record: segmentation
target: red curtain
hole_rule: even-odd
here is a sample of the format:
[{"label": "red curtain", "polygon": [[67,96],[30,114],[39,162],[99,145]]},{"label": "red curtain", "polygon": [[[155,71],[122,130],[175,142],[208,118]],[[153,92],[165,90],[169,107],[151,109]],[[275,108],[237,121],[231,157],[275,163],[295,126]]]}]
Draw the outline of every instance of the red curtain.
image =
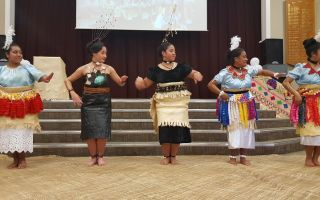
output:
[{"label": "red curtain", "polygon": [[[208,32],[186,32],[180,31],[171,42],[175,44],[177,51],[177,60],[184,63],[187,63],[204,74],[204,81],[195,86],[190,80],[189,87],[191,92],[193,93],[192,98],[211,98],[215,95],[210,94],[206,85],[218,71],[226,66],[226,53],[229,47],[230,38],[235,35],[239,35],[242,39],[241,47],[245,48],[249,57],[261,57],[261,51],[258,43],[261,39],[261,2],[257,0],[208,0]],[[16,41],[22,46],[25,59],[32,61],[32,56],[59,56],[64,60],[67,66],[67,74],[69,75],[80,66],[89,62],[90,58],[85,47],[87,42],[91,41],[92,35],[91,30],[75,30],[76,18],[76,0],[16,0],[15,26],[16,32]],[[148,68],[156,65],[160,61],[157,57],[156,50],[164,35],[164,32],[150,31],[111,31],[105,42],[108,48],[108,55],[107,64],[113,66],[120,75],[125,74],[129,76],[128,84],[124,87],[120,88],[113,83],[112,90],[113,97],[120,98],[144,98],[151,97],[153,89],[141,92],[137,91],[134,86],[135,78],[139,75],[144,77]],[[76,90],[81,94],[83,80],[80,80],[75,83]]]}]

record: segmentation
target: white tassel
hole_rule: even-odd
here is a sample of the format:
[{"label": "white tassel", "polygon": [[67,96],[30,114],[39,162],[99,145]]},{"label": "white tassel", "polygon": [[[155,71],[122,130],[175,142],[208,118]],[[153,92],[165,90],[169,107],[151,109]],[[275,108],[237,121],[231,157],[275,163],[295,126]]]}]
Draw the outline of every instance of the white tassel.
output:
[{"label": "white tassel", "polygon": [[158,125],[159,126],[173,126],[173,127],[177,126],[182,127],[186,127],[191,128],[191,127],[190,123],[186,122],[182,122],[166,121],[161,121],[163,122],[159,122]]},{"label": "white tassel", "polygon": [[241,38],[237,36],[235,36],[231,38],[231,43],[230,41],[231,46],[230,47],[230,51],[231,51],[239,47],[241,40]]},{"label": "white tassel", "polygon": [[[229,120],[229,124],[231,124],[234,118],[234,113],[233,112],[234,110],[232,108],[232,102],[228,102],[228,106]],[[233,97],[228,97],[231,98]]]},{"label": "white tassel", "polygon": [[13,41],[13,37],[15,34],[15,30],[14,30],[12,25],[10,25],[7,32],[6,33],[6,38],[5,43],[3,47],[3,49],[8,50]]},{"label": "white tassel", "polygon": [[320,29],[317,34],[314,38],[317,42],[320,42]]},{"label": "white tassel", "polygon": [[[228,104],[229,120],[230,124],[227,128],[227,129],[229,132],[243,128],[254,129],[256,128],[256,121],[255,119],[251,120],[248,121],[248,126],[247,128],[244,124],[240,123],[240,114],[239,107],[241,96],[242,95],[232,95],[229,99]],[[249,100],[252,100],[254,97],[250,92]]]},{"label": "white tassel", "polygon": [[191,93],[187,90],[183,90],[181,91],[174,91],[170,92],[156,93],[155,96],[156,99],[174,98],[178,97],[191,96]]}]

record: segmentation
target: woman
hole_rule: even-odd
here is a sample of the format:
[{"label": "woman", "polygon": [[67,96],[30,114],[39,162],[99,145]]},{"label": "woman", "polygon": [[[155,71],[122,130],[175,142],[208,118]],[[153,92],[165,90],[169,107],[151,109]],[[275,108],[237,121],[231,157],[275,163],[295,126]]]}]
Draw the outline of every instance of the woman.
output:
[{"label": "woman", "polygon": [[[75,105],[77,106],[81,106],[81,139],[86,141],[91,158],[89,162],[89,166],[97,165],[101,166],[105,164],[104,157],[106,141],[111,139],[111,98],[109,82],[110,78],[120,86],[124,86],[128,77],[126,76],[119,77],[114,68],[104,63],[107,57],[107,48],[100,39],[95,39],[88,44],[87,47],[91,56],[91,62],[78,68],[74,73],[65,80],[65,84]],[[84,76],[86,79],[82,99],[80,97],[73,89],[72,83]]]},{"label": "woman", "polygon": [[[319,109],[320,77],[320,43],[313,38],[304,40],[303,44],[309,61],[305,64],[297,64],[293,70],[289,72],[287,77],[283,83],[283,85],[290,93],[294,95],[294,100],[291,109],[290,117],[291,121],[297,128],[297,132],[301,137],[301,144],[305,146],[306,157],[305,162],[305,166],[309,167],[320,166],[319,160],[320,150],[320,116]],[[291,84],[294,80],[300,86],[296,91]]]},{"label": "woman", "polygon": [[[280,75],[267,70],[262,70],[258,68],[249,67],[247,63],[248,61],[247,55],[244,49],[238,47],[241,39],[236,36],[232,38],[231,47],[227,57],[229,64],[230,65],[223,69],[209,82],[208,87],[210,91],[218,95],[217,106],[217,113],[219,121],[223,127],[227,129],[228,133],[228,146],[230,150],[230,158],[229,163],[236,165],[237,163],[237,157],[240,152],[240,163],[247,166],[251,164],[246,158],[248,149],[255,149],[255,138],[254,131],[256,124],[257,117],[256,106],[253,95],[249,91],[251,87],[252,77],[258,75],[276,77]],[[221,90],[216,86],[221,84]],[[239,40],[234,44],[233,40]]]},{"label": "woman", "polygon": [[188,115],[188,105],[191,94],[187,89],[187,85],[183,82],[187,78],[193,79],[196,83],[203,80],[201,73],[186,65],[175,62],[176,54],[174,45],[168,42],[163,42],[158,49],[159,55],[163,61],[156,66],[149,69],[148,73],[146,78],[137,77],[135,84],[138,90],[143,90],[148,88],[155,83],[157,84],[156,91],[152,98],[151,107],[151,116],[153,120],[154,127],[159,135],[159,139],[164,157],[160,163],[164,165],[177,163],[176,156],[179,149],[180,143],[191,143],[190,126]]},{"label": "woman", "polygon": [[35,81],[48,83],[54,74],[52,73],[48,76],[43,74],[43,73],[30,64],[22,64],[21,62],[23,57],[21,48],[18,44],[12,43],[6,51],[6,56],[8,60],[8,64],[4,66],[0,66],[0,153],[7,153],[11,152],[13,157],[13,163],[8,166],[9,169],[17,168],[21,169],[27,167],[26,158],[26,152],[33,153],[33,132],[40,132],[41,129],[38,118],[38,114],[44,108],[39,94],[34,89],[34,85]]}]

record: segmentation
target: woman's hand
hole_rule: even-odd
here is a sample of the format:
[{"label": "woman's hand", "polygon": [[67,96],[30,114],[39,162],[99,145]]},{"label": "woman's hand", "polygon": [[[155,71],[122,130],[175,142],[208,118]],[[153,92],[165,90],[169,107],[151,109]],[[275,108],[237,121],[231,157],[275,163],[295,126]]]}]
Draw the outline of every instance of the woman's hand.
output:
[{"label": "woman's hand", "polygon": [[193,76],[194,83],[197,84],[197,83],[202,81],[203,79],[203,75],[199,72],[195,72]]},{"label": "woman's hand", "polygon": [[121,86],[124,86],[126,84],[128,77],[129,76],[123,75],[121,78],[120,76]]},{"label": "woman's hand", "polygon": [[48,75],[44,75],[46,76],[41,77],[40,82],[42,82],[49,83],[52,78],[54,74],[55,73],[51,73]]},{"label": "woman's hand", "polygon": [[81,107],[83,103],[80,96],[75,92],[73,91],[71,91],[70,94],[73,102],[75,106],[80,107]]},{"label": "woman's hand", "polygon": [[281,78],[286,77],[286,73],[274,73],[274,78],[278,79]]},{"label": "woman's hand", "polygon": [[285,73],[279,73],[278,77],[276,78],[284,78],[288,75]]},{"label": "woman's hand", "polygon": [[294,103],[298,105],[301,105],[302,102],[302,98],[300,94],[296,94],[294,97]]},{"label": "woman's hand", "polygon": [[135,85],[138,90],[143,90],[145,87],[144,81],[143,78],[142,78],[139,76],[138,76],[135,81]]},{"label": "woman's hand", "polygon": [[226,93],[225,93],[221,95],[220,98],[225,101],[228,101],[229,99],[229,95]]},{"label": "woman's hand", "polygon": [[120,78],[122,83],[125,83],[127,81],[128,77],[129,76],[124,75]]}]

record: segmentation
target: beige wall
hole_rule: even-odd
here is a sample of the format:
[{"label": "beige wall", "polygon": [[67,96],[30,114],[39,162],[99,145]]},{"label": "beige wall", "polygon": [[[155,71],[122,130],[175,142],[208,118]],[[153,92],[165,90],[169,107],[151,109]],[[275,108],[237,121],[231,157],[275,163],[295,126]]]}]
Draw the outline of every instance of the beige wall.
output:
[{"label": "beige wall", "polygon": [[271,38],[276,39],[283,39],[284,37],[284,27],[285,23],[284,12],[284,5],[285,0],[270,0],[270,7],[271,13],[270,18],[271,16]]},{"label": "beige wall", "polygon": [[[283,39],[284,38],[285,26],[285,3],[284,5],[285,0],[270,0],[271,4],[270,6],[271,8],[271,38],[279,39]],[[320,30],[320,0],[316,0],[316,31]]]},{"label": "beige wall", "polygon": [[4,35],[5,33],[5,0],[0,0],[0,35]]}]

